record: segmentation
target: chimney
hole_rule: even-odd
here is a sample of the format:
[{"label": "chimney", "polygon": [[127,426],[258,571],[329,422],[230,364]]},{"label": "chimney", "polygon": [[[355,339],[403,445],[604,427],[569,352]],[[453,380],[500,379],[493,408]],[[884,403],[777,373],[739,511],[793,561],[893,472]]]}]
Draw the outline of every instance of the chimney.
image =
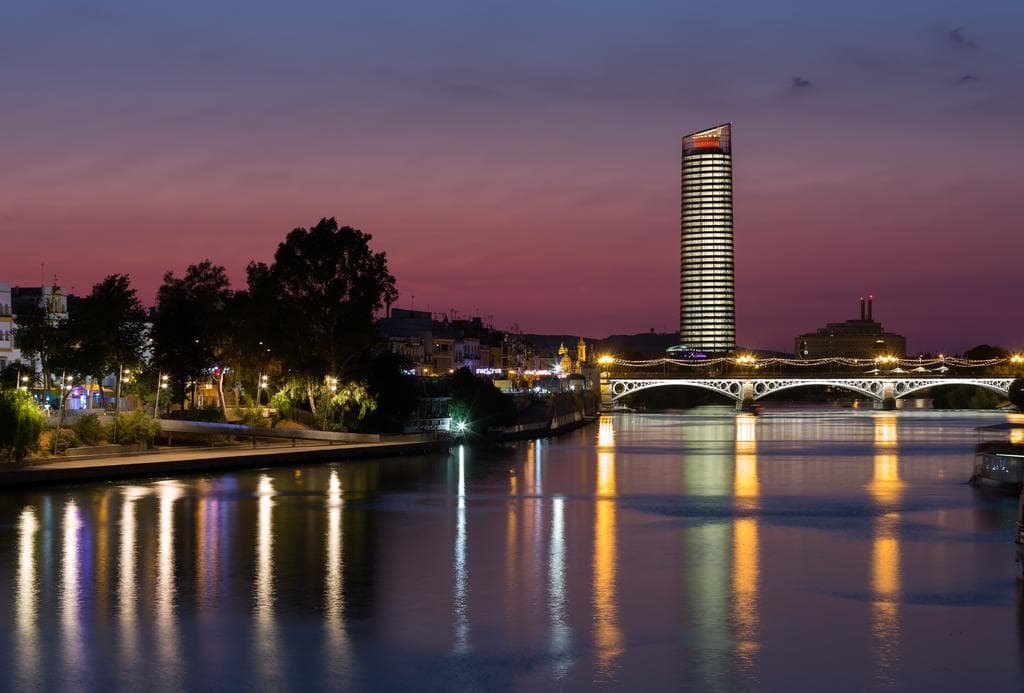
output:
[{"label": "chimney", "polygon": [[867,320],[872,322],[873,318],[872,316],[873,312],[873,294],[869,294],[867,302]]},{"label": "chimney", "polygon": [[859,300],[860,304],[860,320],[863,321],[865,320],[865,299],[861,296]]}]

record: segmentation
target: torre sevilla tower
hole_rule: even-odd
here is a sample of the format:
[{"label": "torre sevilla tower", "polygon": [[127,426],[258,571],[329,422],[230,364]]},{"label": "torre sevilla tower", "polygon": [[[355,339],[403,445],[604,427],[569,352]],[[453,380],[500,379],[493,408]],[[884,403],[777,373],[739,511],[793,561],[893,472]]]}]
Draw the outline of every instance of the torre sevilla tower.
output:
[{"label": "torre sevilla tower", "polygon": [[728,123],[688,135],[682,139],[680,285],[680,336],[682,345],[693,352],[720,353],[732,351],[735,347],[735,323],[731,125]]}]

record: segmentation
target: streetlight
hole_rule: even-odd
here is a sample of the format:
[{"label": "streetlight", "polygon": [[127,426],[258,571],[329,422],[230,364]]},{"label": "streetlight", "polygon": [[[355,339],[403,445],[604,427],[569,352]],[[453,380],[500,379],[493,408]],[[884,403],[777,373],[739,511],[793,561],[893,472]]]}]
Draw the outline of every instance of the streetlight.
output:
[{"label": "streetlight", "polygon": [[161,390],[165,390],[169,388],[169,375],[160,373],[158,379],[158,386],[156,390],[153,418],[157,418],[160,399]]},{"label": "streetlight", "polygon": [[[257,406],[262,405],[262,395],[264,391],[268,390],[268,375],[264,374],[260,374],[259,379],[259,385],[257,393]],[[268,401],[269,404],[269,398]]]}]

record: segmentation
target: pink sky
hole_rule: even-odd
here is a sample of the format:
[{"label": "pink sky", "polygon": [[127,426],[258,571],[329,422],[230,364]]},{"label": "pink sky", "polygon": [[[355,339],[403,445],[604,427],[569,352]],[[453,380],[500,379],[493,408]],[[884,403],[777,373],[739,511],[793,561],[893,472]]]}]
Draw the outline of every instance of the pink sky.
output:
[{"label": "pink sky", "polygon": [[757,4],[694,27],[683,12],[653,5],[626,16],[609,3],[582,18],[564,9],[542,15],[525,9],[497,18],[468,3],[438,16],[417,15],[413,5],[392,2],[345,17],[326,6],[306,15],[275,4],[258,11],[225,6],[194,27],[187,7],[65,16],[29,6],[1,29],[5,106],[0,113],[0,281],[38,285],[40,270],[81,294],[108,273],[129,273],[149,303],[163,273],[209,257],[241,283],[248,260],[268,260],[287,231],[329,216],[373,234],[375,248],[386,250],[401,293],[399,305],[493,316],[496,326],[593,336],[678,328],[679,136],[729,119],[734,125],[738,339],[743,345],[791,350],[793,335],[855,315],[860,294],[876,294],[876,316],[890,330],[907,334],[909,350],[958,351],[982,341],[1024,348],[1019,266],[1024,249],[1020,162],[1024,153],[1024,97],[1018,71],[1024,51],[1011,28],[1023,11],[1009,2],[968,13],[968,3],[904,7],[879,23],[875,3],[808,15],[795,6],[756,18]]}]

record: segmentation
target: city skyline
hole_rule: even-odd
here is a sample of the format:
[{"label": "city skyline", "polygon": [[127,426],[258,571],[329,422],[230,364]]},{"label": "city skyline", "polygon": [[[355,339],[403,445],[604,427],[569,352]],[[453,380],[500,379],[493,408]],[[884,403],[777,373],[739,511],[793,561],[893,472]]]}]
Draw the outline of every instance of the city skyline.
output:
[{"label": "city skyline", "polygon": [[[1024,206],[1015,190],[1015,164],[1024,154],[1024,93],[1013,75],[1024,56],[1014,34],[1024,11],[1014,3],[883,6],[879,3],[808,12],[798,3],[768,9],[740,2],[696,23],[685,9],[644,6],[628,17],[608,6],[520,11],[500,16],[468,5],[437,11],[398,5],[355,10],[218,7],[196,26],[180,8],[142,8],[129,16],[108,5],[64,14],[46,6],[18,6],[0,31],[14,70],[3,77],[13,98],[0,120],[16,136],[0,148],[7,166],[0,176],[0,280],[36,286],[40,264],[79,294],[111,272],[128,272],[149,304],[163,273],[209,256],[241,284],[247,261],[269,259],[281,234],[327,215],[367,231],[387,253],[398,280],[399,306],[493,315],[498,326],[593,336],[677,328],[677,288],[678,136],[713,122],[732,121],[742,132],[743,154],[735,163],[737,337],[740,345],[787,350],[794,335],[849,316],[849,301],[872,290],[880,299],[886,324],[908,337],[910,351],[960,351],[982,341],[1015,348],[1024,344],[1013,272],[1024,242],[1018,229]],[[998,155],[984,143],[999,138]],[[748,26],[741,44],[732,32]]]}]

